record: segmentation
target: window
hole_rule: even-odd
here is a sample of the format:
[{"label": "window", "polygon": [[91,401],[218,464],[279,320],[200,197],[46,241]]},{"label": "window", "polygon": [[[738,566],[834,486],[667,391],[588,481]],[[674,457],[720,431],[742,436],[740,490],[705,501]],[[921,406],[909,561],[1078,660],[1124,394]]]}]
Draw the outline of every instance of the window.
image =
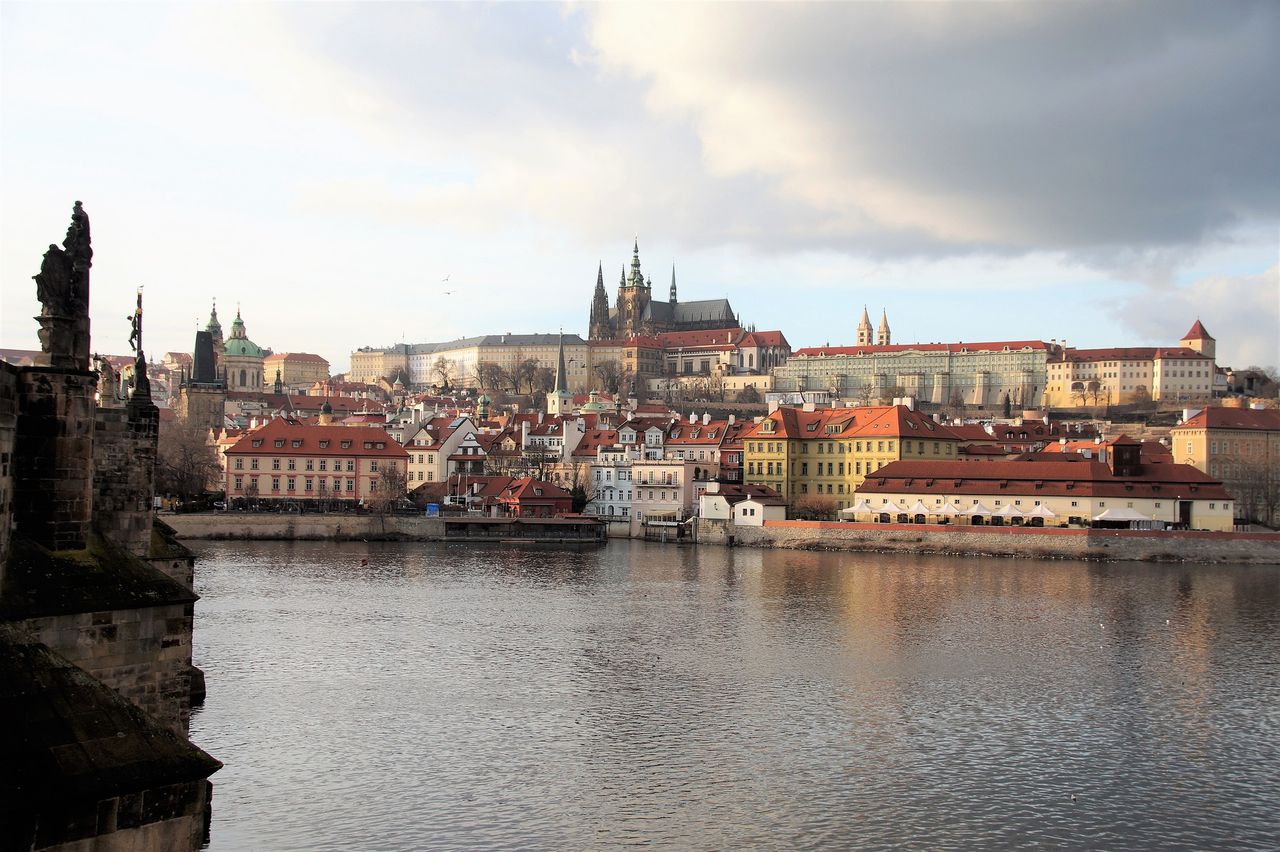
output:
[{"label": "window", "polygon": [[274,446],[277,448],[282,448],[285,442],[284,439],[274,439]]},{"label": "window", "polygon": [[295,490],[295,477],[288,477],[286,480],[286,490],[291,492]]},{"label": "window", "polygon": [[259,470],[259,458],[253,458],[250,462],[250,470]]},{"label": "window", "polygon": [[242,490],[242,477],[236,476],[234,480],[234,490]]},{"label": "window", "polygon": [[296,460],[292,457],[287,460],[287,466],[286,464],[288,470],[296,470]]},{"label": "window", "polygon": [[234,464],[234,469],[239,470],[243,469],[243,458],[236,458]]},{"label": "window", "polygon": [[351,458],[346,461],[346,472],[354,472],[354,462]]},{"label": "window", "polygon": [[280,458],[272,458],[272,470],[280,470]]},{"label": "window", "polygon": [[326,471],[327,467],[327,460],[321,459],[319,462],[319,471]]},{"label": "window", "polygon": [[309,492],[313,490],[313,478],[308,477],[304,479],[304,491]]},{"label": "window", "polygon": [[343,449],[347,449],[351,448],[352,441],[348,440],[344,440],[340,442],[340,447]]},{"label": "window", "polygon": [[272,477],[272,491],[280,491],[280,477]]},{"label": "window", "polygon": [[330,442],[327,440],[321,440],[319,443],[319,447],[323,449],[328,448]]},{"label": "window", "polygon": [[349,479],[346,482],[346,491],[351,493],[354,489],[354,481]]}]

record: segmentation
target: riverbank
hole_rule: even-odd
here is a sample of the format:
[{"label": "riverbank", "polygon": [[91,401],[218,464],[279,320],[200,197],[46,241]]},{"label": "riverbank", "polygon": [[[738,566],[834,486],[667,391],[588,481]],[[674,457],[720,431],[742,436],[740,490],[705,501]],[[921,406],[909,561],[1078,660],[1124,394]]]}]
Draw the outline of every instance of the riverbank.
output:
[{"label": "riverbank", "polygon": [[701,544],[809,550],[913,553],[955,556],[978,556],[1115,561],[1280,564],[1280,535],[1261,533],[1229,533],[1190,531],[1110,530],[1045,528],[952,526],[791,521],[768,521],[761,527],[731,526],[726,521],[698,520],[697,541]]},{"label": "riverbank", "polygon": [[179,538],[207,540],[444,541],[465,541],[475,543],[500,543],[601,544],[605,539],[606,528],[593,519],[575,518],[516,518],[389,516],[374,515],[218,512],[165,515],[164,519],[175,531]]}]

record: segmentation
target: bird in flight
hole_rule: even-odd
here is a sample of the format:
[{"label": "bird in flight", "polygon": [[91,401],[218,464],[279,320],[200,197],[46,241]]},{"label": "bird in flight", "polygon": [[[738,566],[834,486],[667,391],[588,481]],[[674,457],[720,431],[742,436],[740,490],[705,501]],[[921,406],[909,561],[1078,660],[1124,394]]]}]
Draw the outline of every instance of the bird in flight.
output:
[{"label": "bird in flight", "polygon": [[[447,274],[442,280],[442,284],[448,284],[450,278],[450,274]],[[446,290],[442,292],[445,295],[452,295],[456,292],[452,290]]]}]

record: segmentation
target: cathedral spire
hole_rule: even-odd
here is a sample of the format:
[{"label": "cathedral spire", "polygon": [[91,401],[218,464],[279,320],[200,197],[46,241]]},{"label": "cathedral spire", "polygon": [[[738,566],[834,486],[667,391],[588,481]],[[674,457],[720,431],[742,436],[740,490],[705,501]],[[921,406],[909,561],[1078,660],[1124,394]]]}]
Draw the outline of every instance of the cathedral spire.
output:
[{"label": "cathedral spire", "polygon": [[566,364],[565,360],[563,332],[561,331],[559,337],[557,363],[554,391],[558,393],[567,392],[566,375]]},{"label": "cathedral spire", "polygon": [[672,270],[669,300],[671,304],[677,304],[677,290],[675,270],[674,264],[673,262]]},{"label": "cathedral spire", "polygon": [[883,346],[890,345],[891,341],[890,329],[887,318],[887,311],[882,309],[882,318],[879,327],[877,337],[877,344]]},{"label": "cathedral spire", "polygon": [[633,248],[633,255],[629,280],[631,286],[639,288],[645,286],[645,279],[641,272],[641,268],[638,250],[638,235]]}]

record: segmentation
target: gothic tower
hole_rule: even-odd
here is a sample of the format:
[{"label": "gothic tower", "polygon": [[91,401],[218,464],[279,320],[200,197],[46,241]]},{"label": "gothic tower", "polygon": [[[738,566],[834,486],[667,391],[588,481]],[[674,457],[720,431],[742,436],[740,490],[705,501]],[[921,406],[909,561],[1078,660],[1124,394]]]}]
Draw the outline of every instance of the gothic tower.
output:
[{"label": "gothic tower", "polygon": [[219,376],[225,368],[222,360],[224,343],[223,332],[216,311],[216,297],[213,304],[209,321],[206,329],[210,334],[213,342],[214,352],[214,373]]},{"label": "gothic tower", "polygon": [[610,323],[608,298],[603,281],[602,263],[598,268],[598,274],[590,312],[589,333],[589,338],[593,340],[607,340],[613,338],[613,330]]},{"label": "gothic tower", "polygon": [[669,298],[669,302],[674,306],[677,302],[677,288],[674,264],[673,263]]},{"label": "gothic tower", "polygon": [[877,345],[883,346],[887,346],[891,344],[891,336],[890,329],[887,318],[887,311],[882,311],[882,317],[877,334]]},{"label": "gothic tower", "polygon": [[638,237],[633,247],[633,255],[629,274],[624,270],[623,279],[620,283],[617,298],[617,325],[615,329],[616,337],[626,339],[642,333],[642,318],[650,300],[651,290],[642,273],[638,250]]},{"label": "gothic tower", "polygon": [[864,304],[864,311],[860,322],[857,327],[856,342],[856,346],[870,346],[873,342],[873,329],[871,324],[866,306]]}]

